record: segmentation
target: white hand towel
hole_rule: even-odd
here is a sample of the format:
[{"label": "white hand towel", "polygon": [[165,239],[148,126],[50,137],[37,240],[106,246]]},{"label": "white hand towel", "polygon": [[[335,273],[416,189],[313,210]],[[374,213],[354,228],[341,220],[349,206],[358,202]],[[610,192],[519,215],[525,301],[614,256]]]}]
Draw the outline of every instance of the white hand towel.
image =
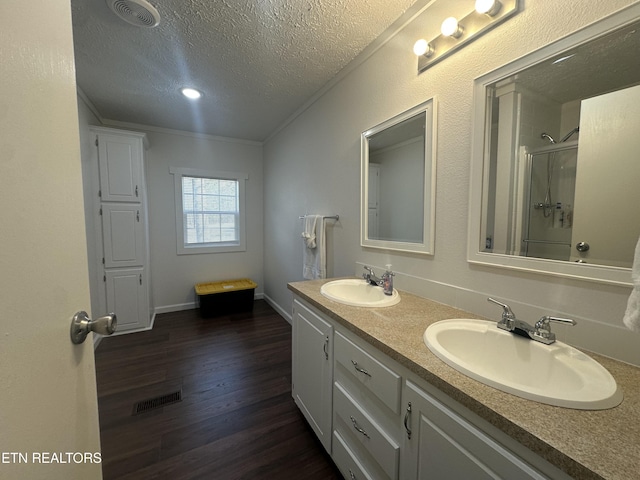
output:
[{"label": "white hand towel", "polygon": [[316,248],[316,227],[318,216],[313,215],[305,216],[304,229],[301,235],[305,241],[306,248],[312,249]]},{"label": "white hand towel", "polygon": [[623,322],[627,328],[640,333],[640,238],[635,248],[634,261],[632,268],[632,275],[633,289],[629,298]]},{"label": "white hand towel", "polygon": [[303,239],[303,278],[308,280],[326,278],[326,248],[324,228],[324,221],[322,215],[307,215],[305,218],[305,229],[302,235]]}]

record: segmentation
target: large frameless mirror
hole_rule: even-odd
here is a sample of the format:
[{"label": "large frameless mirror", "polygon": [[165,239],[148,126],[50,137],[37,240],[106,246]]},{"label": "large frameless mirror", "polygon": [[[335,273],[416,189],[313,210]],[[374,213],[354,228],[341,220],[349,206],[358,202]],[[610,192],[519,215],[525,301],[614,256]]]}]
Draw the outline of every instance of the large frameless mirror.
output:
[{"label": "large frameless mirror", "polygon": [[432,99],[362,133],[361,139],[361,245],[367,247],[430,254],[434,253],[434,208],[435,190],[434,103]]},{"label": "large frameless mirror", "polygon": [[630,268],[640,232],[640,190],[637,181],[640,177],[640,65],[637,57],[640,47],[640,5],[636,4],[476,80],[468,261],[616,284],[631,284]]}]

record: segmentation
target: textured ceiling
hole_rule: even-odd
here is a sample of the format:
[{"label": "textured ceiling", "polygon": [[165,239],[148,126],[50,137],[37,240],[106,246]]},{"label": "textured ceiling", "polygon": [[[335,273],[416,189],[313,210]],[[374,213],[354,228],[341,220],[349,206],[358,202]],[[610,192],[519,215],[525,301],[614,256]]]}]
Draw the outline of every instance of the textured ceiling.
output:
[{"label": "textured ceiling", "polygon": [[[412,0],[149,0],[161,16],[161,23],[155,29],[132,26],[116,16],[103,0],[72,0],[74,39],[78,85],[105,121],[127,122],[250,140],[262,141],[301,107],[365,48],[412,7],[429,2]],[[185,85],[202,90],[204,97],[196,103],[187,101],[178,91]]]},{"label": "textured ceiling", "polygon": [[[640,77],[640,63],[637,56],[640,51],[640,21],[634,23],[576,47],[518,73],[512,80],[546,98],[562,104],[563,103],[587,98],[638,84]],[[554,63],[558,58],[565,58],[565,61]]]}]

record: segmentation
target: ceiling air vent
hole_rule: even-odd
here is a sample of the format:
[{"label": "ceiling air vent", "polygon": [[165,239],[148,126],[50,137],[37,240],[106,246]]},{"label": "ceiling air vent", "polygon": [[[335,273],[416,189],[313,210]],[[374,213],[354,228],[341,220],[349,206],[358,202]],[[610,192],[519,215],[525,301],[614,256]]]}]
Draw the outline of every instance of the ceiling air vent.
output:
[{"label": "ceiling air vent", "polygon": [[155,7],[145,0],[106,0],[107,4],[116,15],[125,21],[133,25],[143,27],[154,27],[158,25],[160,21],[160,17],[158,12]]}]

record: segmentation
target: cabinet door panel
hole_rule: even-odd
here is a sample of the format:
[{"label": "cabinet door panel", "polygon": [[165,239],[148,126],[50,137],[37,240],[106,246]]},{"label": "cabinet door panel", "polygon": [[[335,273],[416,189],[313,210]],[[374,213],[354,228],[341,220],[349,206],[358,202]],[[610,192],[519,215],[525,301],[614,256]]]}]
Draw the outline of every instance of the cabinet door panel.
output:
[{"label": "cabinet door panel", "polygon": [[98,134],[98,151],[100,171],[100,183],[103,201],[140,202],[142,170],[142,141],[138,138],[116,135]]},{"label": "cabinet door panel", "polygon": [[296,403],[327,451],[331,453],[332,378],[332,337],[333,327],[301,303],[295,300],[293,310],[292,394]]},{"label": "cabinet door panel", "polygon": [[105,273],[106,281],[107,303],[107,308],[109,312],[114,312],[117,317],[117,331],[123,331],[148,327],[149,323],[149,303],[147,293],[146,276],[143,268],[129,269],[107,270]]},{"label": "cabinet door panel", "polygon": [[403,479],[421,479],[457,480],[467,478],[476,480],[493,479],[544,480],[544,476],[493,439],[408,380],[403,400],[405,405],[411,404],[411,410],[406,419],[406,426],[411,432],[411,439],[405,431],[403,449]]},{"label": "cabinet door panel", "polygon": [[130,204],[103,204],[102,211],[103,232],[105,261],[105,268],[140,266],[144,265],[145,239],[145,232],[141,209],[140,205]]}]

